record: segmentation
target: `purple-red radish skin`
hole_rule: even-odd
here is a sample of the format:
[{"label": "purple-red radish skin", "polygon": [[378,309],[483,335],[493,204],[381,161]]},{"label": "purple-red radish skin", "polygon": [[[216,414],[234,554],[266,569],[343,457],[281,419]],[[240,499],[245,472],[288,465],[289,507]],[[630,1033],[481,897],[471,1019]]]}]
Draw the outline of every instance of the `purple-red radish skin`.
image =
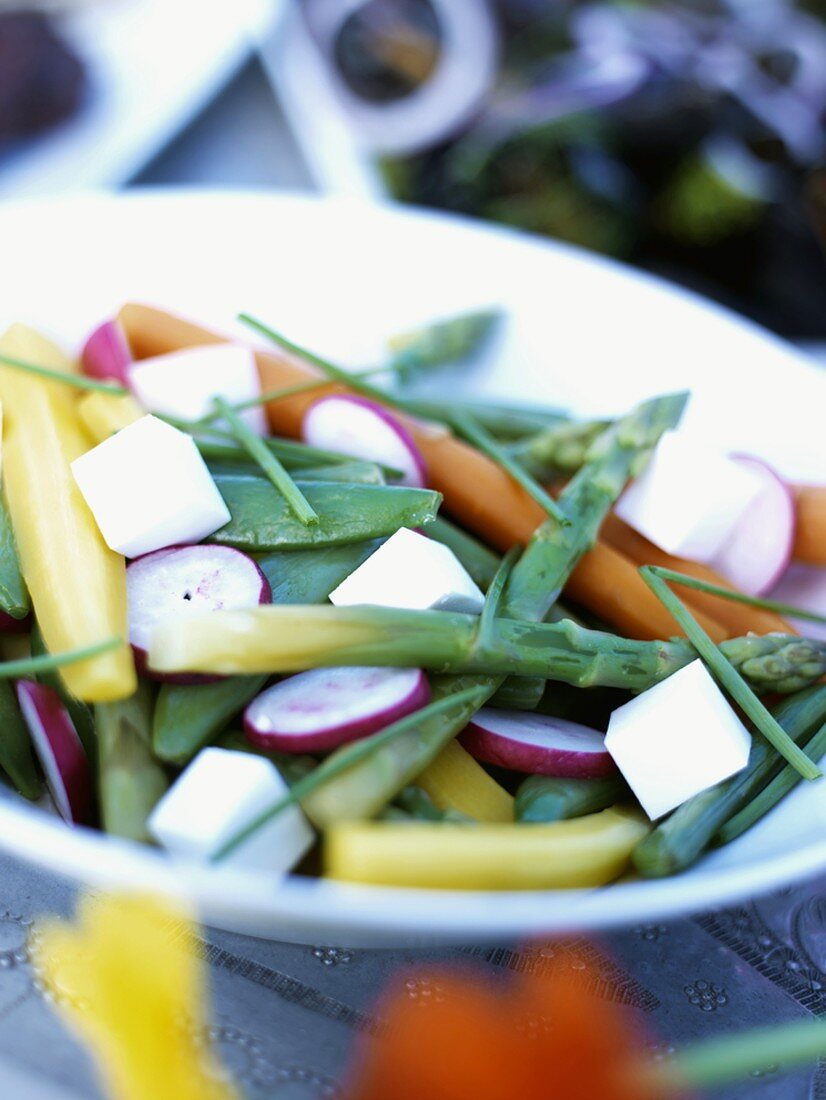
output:
[{"label": "purple-red radish skin", "polygon": [[728,540],[710,564],[720,574],[742,591],[753,596],[765,596],[777,585],[791,562],[796,526],[796,509],[793,495],[789,487],[769,465],[757,457],[743,454],[733,454],[729,457],[760,477],[765,485],[738,523]]},{"label": "purple-red radish skin", "polygon": [[84,373],[90,376],[104,380],[115,380],[128,387],[127,369],[133,363],[133,356],[123,329],[117,320],[111,320],[103,323],[90,334],[81,352],[81,361]]},{"label": "purple-red radish skin", "polygon": [[91,806],[92,778],[88,759],[67,710],[54,690],[32,681],[22,680],[16,683],[18,701],[36,752],[44,771],[47,784],[60,814],[68,823],[83,823],[88,820]]},{"label": "purple-red radish skin", "polygon": [[553,717],[526,712],[502,711],[484,708],[459,736],[460,743],[475,759],[517,772],[563,778],[596,778],[614,773],[617,769],[604,744],[604,735],[588,727]]},{"label": "purple-red radish skin", "polygon": [[[332,668],[312,670],[290,677],[270,687],[249,704],[244,715],[244,726],[247,738],[253,745],[268,750],[296,753],[324,751],[373,734],[426,705],[430,699],[430,686],[424,673],[419,670],[403,670],[384,668]],[[389,685],[395,689],[395,696],[381,705],[363,706],[360,713],[342,716],[342,695],[347,695],[343,703],[353,709],[353,699],[370,703],[370,694],[379,692]],[[310,716],[299,731],[285,716],[291,712]],[[303,699],[298,707],[288,699],[297,692]],[[337,706],[336,693],[340,696]]]},{"label": "purple-red radish skin", "polygon": [[[402,484],[418,488],[427,487],[427,470],[425,460],[414,439],[401,422],[382,406],[364,397],[353,395],[332,395],[318,400],[305,413],[302,428],[302,437],[307,444],[333,450],[359,458],[403,469],[404,475],[400,480]],[[383,430],[391,432],[400,445],[406,459],[404,466],[387,454],[381,453],[381,447],[348,449],[346,439],[343,444],[334,434],[317,427],[317,413],[331,408],[331,403],[338,403],[343,406],[342,413],[346,413],[348,406],[354,406],[372,413],[381,423]]]},{"label": "purple-red radish skin", "polygon": [[[148,603],[150,609],[166,596],[170,596],[167,614],[174,614],[176,598],[195,603],[199,610],[237,610],[271,602],[271,589],[266,577],[252,558],[240,551],[229,547],[196,544],[172,546],[149,553],[131,561],[126,570],[129,623],[129,636],[139,673],[159,681],[184,685],[208,683],[222,678],[216,675],[199,673],[158,673],[148,665],[148,646],[152,628],[155,624],[150,615],[148,623],[141,613]],[[246,589],[244,601],[233,599],[227,602],[221,599],[220,588],[211,600],[207,584],[228,569],[244,571],[242,588]],[[185,558],[192,560],[191,572],[183,571],[187,581],[172,593],[162,587],[164,566],[174,554],[177,565]],[[192,593],[201,598],[192,600]]]},{"label": "purple-red radish skin", "polygon": [[0,611],[0,633],[15,634],[23,634],[28,632],[31,627],[31,615],[29,614],[22,618],[15,618],[6,612]]}]

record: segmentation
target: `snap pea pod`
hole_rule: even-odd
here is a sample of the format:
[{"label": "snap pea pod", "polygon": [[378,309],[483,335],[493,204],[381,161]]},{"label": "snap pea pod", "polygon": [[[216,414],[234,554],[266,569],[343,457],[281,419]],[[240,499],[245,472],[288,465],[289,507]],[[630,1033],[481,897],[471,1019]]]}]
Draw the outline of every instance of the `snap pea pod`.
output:
[{"label": "snap pea pod", "polygon": [[[761,738],[754,738],[747,767],[732,778],[698,794],[684,803],[650,833],[635,849],[633,860],[638,871],[647,877],[659,877],[674,874],[691,865],[711,844],[715,836],[743,806],[748,811],[750,802],[780,769],[781,759],[769,743]],[[826,686],[815,685],[783,700],[772,712],[786,733],[798,743],[826,717]]]},{"label": "snap pea pod", "polygon": [[[377,464],[364,461],[355,460],[351,462],[302,468],[294,473],[297,484],[304,481],[323,482],[343,482],[353,484],[363,484],[382,485],[386,483],[381,467]],[[246,477],[261,478],[260,472],[254,464],[231,460],[214,460],[207,460],[207,465],[214,478],[219,479],[223,477]]]},{"label": "snap pea pod", "polygon": [[549,822],[580,817],[605,809],[622,800],[628,792],[623,780],[618,776],[610,776],[588,779],[531,776],[520,785],[515,796],[515,815],[518,822]]},{"label": "snap pea pod", "polygon": [[147,827],[148,817],[170,784],[165,771],[152,752],[151,737],[154,691],[151,685],[142,680],[137,690],[129,699],[95,706],[95,719],[98,736],[98,769],[99,799],[102,825],[106,832],[131,840],[146,842],[151,840]]},{"label": "snap pea pod", "polygon": [[10,518],[4,496],[0,495],[0,611],[15,619],[24,619],[31,610],[29,595],[22,577]]},{"label": "snap pea pod", "polygon": [[[187,762],[205,745],[211,742],[227,723],[261,691],[269,678],[268,674],[230,677],[209,684],[191,685],[164,684],[158,694],[153,725],[153,745],[159,759],[181,765]],[[319,604],[382,543],[380,539],[346,545],[306,550],[280,550],[258,556],[257,561],[271,585],[273,602],[280,604]]]},{"label": "snap pea pod", "polygon": [[39,797],[41,790],[41,783],[31,750],[30,738],[18,706],[13,686],[3,679],[0,683],[0,765],[20,794],[33,802]]},{"label": "snap pea pod", "polygon": [[215,481],[231,513],[231,521],[213,535],[209,541],[253,552],[346,544],[392,534],[401,527],[418,527],[434,519],[442,499],[438,492],[404,487],[300,482],[302,491],[320,520],[310,528],[295,518],[284,500],[264,479],[239,476],[220,476]]},{"label": "snap pea pod", "polygon": [[378,816],[378,820],[391,821],[406,821],[469,822],[474,819],[454,808],[440,809],[421,787],[412,785],[403,789],[392,803],[386,807]]},{"label": "snap pea pod", "polygon": [[[97,757],[97,738],[92,710],[90,706],[71,695],[57,671],[40,671],[37,676],[38,681],[56,692],[67,710],[89,760],[94,768]],[[48,653],[39,626],[35,623],[31,635],[31,656],[44,656]]]},{"label": "snap pea pod", "polygon": [[[307,445],[299,442],[278,437],[265,437],[264,442],[267,447],[282,463],[288,469],[295,471],[322,465],[348,464],[353,461],[352,456]],[[163,417],[181,430],[188,430],[205,460],[250,462],[248,454],[233,438],[230,434],[217,428],[209,427],[200,432],[191,425],[168,417]],[[384,474],[401,476],[401,471],[381,465]]]},{"label": "snap pea pod", "polygon": [[502,684],[492,696],[489,703],[491,707],[502,709],[530,711],[536,710],[542,700],[546,686],[546,681],[540,677],[510,676]]}]

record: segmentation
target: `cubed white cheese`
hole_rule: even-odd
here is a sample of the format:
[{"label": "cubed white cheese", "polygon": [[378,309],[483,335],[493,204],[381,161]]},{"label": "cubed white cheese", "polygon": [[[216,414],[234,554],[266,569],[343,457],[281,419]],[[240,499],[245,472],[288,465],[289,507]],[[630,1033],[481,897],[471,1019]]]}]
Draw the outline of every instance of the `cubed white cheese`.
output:
[{"label": "cubed white cheese", "polygon": [[747,764],[751,745],[751,737],[700,660],[697,660],[613,712],[604,744],[651,820],[661,817],[691,797],[739,772]]},{"label": "cubed white cheese", "polygon": [[448,547],[412,530],[402,528],[392,536],[330,594],[332,604],[343,606],[365,604],[418,610],[433,609],[475,614],[480,612],[484,602],[484,596],[452,551]]},{"label": "cubed white cheese", "polygon": [[[148,822],[150,834],[174,856],[206,861],[236,834],[283,797],[289,788],[275,765],[269,760],[254,754],[210,747],[200,752],[156,806]],[[234,867],[246,866],[278,874],[285,873],[301,859],[314,842],[314,832],[298,806],[288,806],[226,857]]]},{"label": "cubed white cheese", "polygon": [[762,488],[759,478],[693,433],[676,431],[665,433],[646,468],[625,491],[617,504],[616,512],[625,522],[669,554],[702,562],[709,562],[721,548],[748,507]]},{"label": "cubed white cheese", "polygon": [[605,746],[652,821],[746,767],[751,747],[751,736],[701,661],[694,661],[612,713],[605,738]]},{"label": "cubed white cheese", "polygon": [[128,557],[135,557],[169,545],[198,542],[228,523],[230,513],[192,438],[155,417],[146,415],[72,462],[72,472],[107,544],[111,549]]},{"label": "cubed white cheese", "polygon": [[[261,393],[260,380],[252,351],[239,345],[218,344],[188,349],[139,361],[128,367],[128,377],[131,388],[144,407],[150,411],[185,420],[195,420],[214,412],[214,398],[220,396],[232,405],[257,398]],[[267,426],[263,407],[255,406],[238,414],[256,433],[265,434]]]}]

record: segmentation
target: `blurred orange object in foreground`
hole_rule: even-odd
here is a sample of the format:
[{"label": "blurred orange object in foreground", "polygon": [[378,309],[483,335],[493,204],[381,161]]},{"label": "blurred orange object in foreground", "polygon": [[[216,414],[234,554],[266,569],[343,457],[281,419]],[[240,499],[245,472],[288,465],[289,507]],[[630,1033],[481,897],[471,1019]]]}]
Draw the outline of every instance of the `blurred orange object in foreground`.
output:
[{"label": "blurred orange object in foreground", "polygon": [[392,995],[379,1012],[386,1026],[371,1046],[363,1048],[352,1075],[346,1100],[599,1100],[653,1100],[664,1095],[662,1081],[656,1087],[644,1068],[641,1036],[617,1006],[598,998],[587,989],[587,970],[555,967],[552,976],[520,975],[509,988],[491,988],[476,977],[454,973],[436,976],[442,996],[424,1008],[402,992]]}]

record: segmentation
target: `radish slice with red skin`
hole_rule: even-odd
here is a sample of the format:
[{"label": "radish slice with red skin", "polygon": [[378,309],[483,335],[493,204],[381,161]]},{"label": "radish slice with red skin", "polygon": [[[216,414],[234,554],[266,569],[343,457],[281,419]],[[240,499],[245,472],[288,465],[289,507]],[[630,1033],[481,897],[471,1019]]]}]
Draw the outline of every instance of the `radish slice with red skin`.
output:
[{"label": "radish slice with red skin", "polygon": [[91,803],[92,780],[89,762],[68,712],[56,692],[50,688],[32,681],[22,680],[15,685],[21,711],[46,778],[46,782],[59,813],[68,823],[82,823],[88,820]]},{"label": "radish slice with red skin", "polygon": [[115,380],[128,387],[127,370],[134,361],[125,333],[117,320],[111,320],[103,323],[90,334],[81,353],[81,361],[84,373],[90,376],[104,380]]},{"label": "radish slice with red skin", "polygon": [[[826,615],[826,569],[795,562],[789,566],[778,584],[771,592],[772,599],[815,613]],[[789,621],[804,637],[826,641],[826,625],[808,620],[789,617]]]},{"label": "radish slice with red skin", "polygon": [[795,535],[796,513],[793,495],[789,487],[770,466],[757,457],[741,454],[732,454],[730,458],[761,479],[763,486],[736,526],[726,542],[709,565],[747,595],[764,596],[777,584],[790,563]]},{"label": "radish slice with red skin", "polygon": [[264,749],[300,753],[330,750],[340,745],[372,734],[426,705],[430,698],[430,689],[426,676],[418,669],[344,667],[312,670],[290,677],[270,687],[249,704],[244,715],[245,734],[251,743]]},{"label": "radish slice with red skin", "polygon": [[199,683],[213,681],[216,677],[199,674],[176,674],[172,676],[156,673],[146,663],[153,629],[159,622],[172,616],[207,610],[238,610],[271,602],[270,584],[255,561],[249,556],[234,548],[212,545],[192,545],[165,548],[132,560],[126,569],[129,635],[139,670],[149,677],[179,683]]},{"label": "radish slice with red skin", "polygon": [[604,734],[588,727],[554,717],[527,712],[482,708],[460,736],[460,742],[476,759],[514,771],[553,777],[594,778],[614,773],[617,768],[604,745]]},{"label": "radish slice with red skin", "polygon": [[426,465],[421,452],[407,429],[386,409],[374,402],[359,396],[333,395],[319,399],[306,412],[302,425],[302,438],[310,445],[378,463],[402,471],[401,484],[419,488],[426,487]]}]

